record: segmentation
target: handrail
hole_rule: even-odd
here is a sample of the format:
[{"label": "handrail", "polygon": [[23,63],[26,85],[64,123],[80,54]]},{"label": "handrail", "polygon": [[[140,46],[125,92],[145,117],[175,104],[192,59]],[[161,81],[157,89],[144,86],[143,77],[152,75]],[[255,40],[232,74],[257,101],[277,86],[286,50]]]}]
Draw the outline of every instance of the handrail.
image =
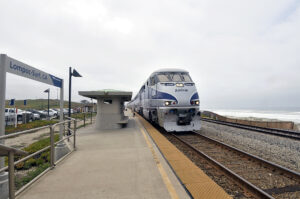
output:
[{"label": "handrail", "polygon": [[[52,125],[50,125],[54,128],[59,125],[64,124],[70,122],[72,122],[72,119],[68,119],[70,120],[66,120],[61,122],[56,123]],[[67,118],[67,117],[66,116],[66,118]],[[74,119],[74,118],[73,117],[73,119]]]},{"label": "handrail", "polygon": [[0,140],[3,139],[4,139],[8,138],[13,137],[27,133],[28,133],[39,130],[48,128],[52,125],[48,125],[40,127],[39,127],[27,130],[26,130],[19,132],[13,133],[6,135],[0,136]]},{"label": "handrail", "polygon": [[27,153],[27,152],[19,150],[15,148],[9,147],[6,146],[1,144],[0,147],[0,154],[3,155],[8,156],[8,160],[9,178],[9,197],[10,199],[14,199],[15,197],[15,193],[14,176],[14,156],[17,155],[26,155]]},{"label": "handrail", "polygon": [[[77,121],[81,121],[74,118],[67,117],[66,116],[67,120],[50,125],[45,126],[14,133],[8,135],[0,136],[0,140],[9,138],[32,132],[35,131],[44,129],[49,128],[50,130],[50,146],[47,146],[42,149],[39,150],[20,159],[21,160],[14,161],[13,154],[10,153],[16,153],[17,155],[17,151],[21,151],[16,149],[12,150],[9,154],[9,165],[0,169],[0,173],[5,171],[8,170],[9,172],[9,179],[14,178],[14,166],[29,159],[50,149],[50,167],[49,167],[44,171],[41,173],[43,174],[52,169],[55,167],[55,163],[59,161],[63,158],[71,153],[76,150],[76,137]],[[55,160],[54,153],[55,155],[55,150],[54,150],[56,145],[66,140],[70,141],[70,137],[73,137],[73,149],[70,149],[71,151],[63,156],[64,157],[60,157],[60,160]],[[65,137],[60,137],[60,140],[55,142],[54,137],[54,129],[59,125],[69,124],[73,122],[73,128],[69,129],[71,133],[71,134]],[[43,176],[40,174],[33,179],[25,185],[22,187],[15,194],[15,189],[14,180],[10,180],[9,185],[9,198],[14,198],[18,195],[35,181],[40,177]],[[9,148],[9,147],[4,146],[3,145],[4,149]]]},{"label": "handrail", "polygon": [[72,118],[72,117],[65,116],[65,118],[72,120],[76,120],[76,118]]},{"label": "handrail", "polygon": [[[34,156],[43,152],[49,149],[51,147],[49,146],[48,146],[44,148],[23,158],[14,162],[14,166],[20,163],[21,162],[23,162],[31,158],[31,157],[35,157]],[[0,173],[8,169],[8,166],[4,167],[0,169]]]}]

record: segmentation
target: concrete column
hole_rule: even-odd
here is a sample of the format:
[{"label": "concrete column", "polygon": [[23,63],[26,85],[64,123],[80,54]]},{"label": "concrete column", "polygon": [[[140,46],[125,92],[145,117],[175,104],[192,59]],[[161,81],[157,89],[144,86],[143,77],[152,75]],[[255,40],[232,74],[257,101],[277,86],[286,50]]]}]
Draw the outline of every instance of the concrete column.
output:
[{"label": "concrete column", "polygon": [[[95,125],[96,129],[116,129],[121,128],[121,125],[117,123],[120,122],[122,117],[121,108],[121,99],[120,97],[116,97],[108,96],[109,97],[101,98],[97,99],[97,110],[96,123]],[[112,104],[106,104],[102,101],[105,99],[112,99]]]},{"label": "concrete column", "polygon": [[[7,61],[7,56],[3,54],[1,54],[0,57],[0,136],[4,135],[5,133],[5,106],[6,78],[6,65],[8,64]],[[0,173],[0,198],[8,198],[9,191],[8,186],[8,174],[7,172],[4,172]],[[0,168],[3,168],[5,164],[4,163],[4,157],[0,157]],[[0,143],[3,144],[6,142],[4,140],[0,140]]]}]

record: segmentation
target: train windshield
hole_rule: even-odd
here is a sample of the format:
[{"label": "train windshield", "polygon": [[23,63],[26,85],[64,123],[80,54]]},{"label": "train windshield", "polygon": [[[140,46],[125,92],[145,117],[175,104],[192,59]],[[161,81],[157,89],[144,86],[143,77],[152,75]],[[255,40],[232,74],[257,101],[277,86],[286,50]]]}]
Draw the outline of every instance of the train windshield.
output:
[{"label": "train windshield", "polygon": [[188,73],[180,72],[166,72],[162,73],[158,73],[157,76],[158,82],[192,82],[192,81]]}]

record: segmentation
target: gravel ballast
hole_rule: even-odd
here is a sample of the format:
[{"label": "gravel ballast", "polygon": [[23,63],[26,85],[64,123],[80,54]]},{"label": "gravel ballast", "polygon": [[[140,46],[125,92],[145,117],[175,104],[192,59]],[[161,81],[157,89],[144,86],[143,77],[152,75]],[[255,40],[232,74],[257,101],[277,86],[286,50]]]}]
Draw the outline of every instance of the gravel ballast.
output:
[{"label": "gravel ballast", "polygon": [[220,141],[255,155],[293,170],[300,172],[300,141],[296,141],[291,139],[275,136],[247,130],[240,129],[212,123],[202,121],[202,128],[199,132],[202,134]]}]

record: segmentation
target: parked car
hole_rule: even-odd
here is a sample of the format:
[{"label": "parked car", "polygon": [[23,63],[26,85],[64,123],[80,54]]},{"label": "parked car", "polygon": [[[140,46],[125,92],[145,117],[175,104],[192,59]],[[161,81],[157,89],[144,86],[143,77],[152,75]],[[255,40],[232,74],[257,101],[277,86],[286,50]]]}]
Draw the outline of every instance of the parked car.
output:
[{"label": "parked car", "polygon": [[54,109],[49,109],[49,115],[51,111],[53,115],[54,116],[58,116],[58,111]]},{"label": "parked car", "polygon": [[5,108],[5,125],[14,125],[15,123],[15,110],[12,108]]},{"label": "parked car", "polygon": [[40,111],[33,109],[29,109],[28,111],[32,112],[34,115],[34,120],[43,119],[41,118],[45,118],[48,116],[44,114],[43,115]]},{"label": "parked car", "polygon": [[[33,114],[29,111],[24,110],[20,109],[17,109],[17,120],[19,121],[26,122],[24,121],[28,122],[33,120]],[[25,119],[26,116],[26,121]]]},{"label": "parked car", "polygon": [[63,111],[64,115],[67,115],[68,113],[68,109],[64,108]]}]

